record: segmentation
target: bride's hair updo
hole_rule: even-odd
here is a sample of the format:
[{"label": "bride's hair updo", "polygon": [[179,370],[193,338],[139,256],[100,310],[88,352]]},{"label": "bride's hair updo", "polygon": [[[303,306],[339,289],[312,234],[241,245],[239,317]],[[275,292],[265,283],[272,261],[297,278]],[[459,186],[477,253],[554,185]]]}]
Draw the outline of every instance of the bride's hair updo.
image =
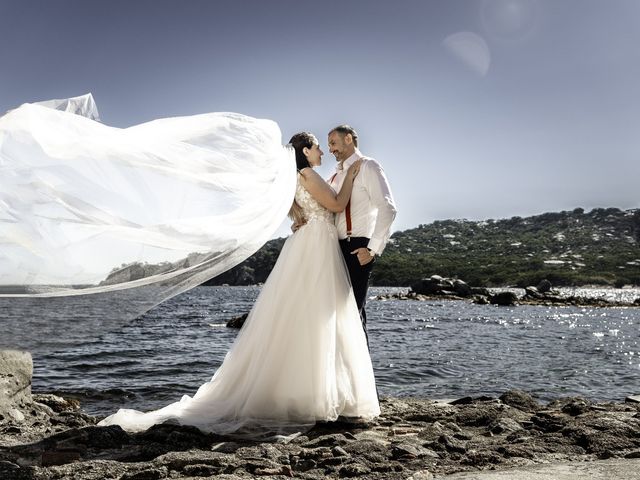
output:
[{"label": "bride's hair updo", "polygon": [[[315,136],[309,132],[299,132],[292,136],[289,142],[294,149],[296,160],[296,167],[298,171],[311,166],[303,151],[304,148],[312,148],[313,146],[319,144]],[[296,224],[304,224],[306,221],[302,209],[295,200],[294,201],[288,215]]]},{"label": "bride's hair updo", "polygon": [[316,138],[311,132],[299,132],[292,136],[289,142],[292,146],[294,148],[296,160],[296,167],[299,172],[302,168],[311,167],[303,151],[304,148],[311,148],[319,143]]}]

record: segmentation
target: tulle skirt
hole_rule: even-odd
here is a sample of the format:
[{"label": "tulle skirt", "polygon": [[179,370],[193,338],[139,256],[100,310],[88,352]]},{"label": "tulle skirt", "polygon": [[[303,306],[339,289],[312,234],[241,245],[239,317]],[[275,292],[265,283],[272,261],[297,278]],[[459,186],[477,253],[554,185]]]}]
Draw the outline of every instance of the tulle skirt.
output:
[{"label": "tulle skirt", "polygon": [[338,244],[335,226],[324,219],[311,220],[288,238],[273,269],[236,340],[212,379],[200,387],[193,397],[185,395],[181,400],[158,410],[145,413],[124,408],[102,421],[100,425],[119,424],[127,431],[142,431],[155,424],[170,420],[220,434],[262,437],[290,434],[307,429],[319,420],[332,421],[339,416],[358,417],[368,420],[380,414],[373,370],[366,340],[342,255]]}]

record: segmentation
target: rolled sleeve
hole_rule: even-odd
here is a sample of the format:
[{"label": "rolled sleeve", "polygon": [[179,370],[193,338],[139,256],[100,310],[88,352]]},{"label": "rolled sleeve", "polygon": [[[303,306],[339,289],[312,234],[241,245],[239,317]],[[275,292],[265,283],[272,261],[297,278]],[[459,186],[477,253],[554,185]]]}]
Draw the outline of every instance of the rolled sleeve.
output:
[{"label": "rolled sleeve", "polygon": [[366,185],[369,192],[371,202],[378,210],[374,231],[368,244],[368,248],[374,255],[380,255],[383,251],[391,235],[391,227],[397,213],[395,202],[386,176],[380,164],[374,160],[368,160],[366,163]]}]

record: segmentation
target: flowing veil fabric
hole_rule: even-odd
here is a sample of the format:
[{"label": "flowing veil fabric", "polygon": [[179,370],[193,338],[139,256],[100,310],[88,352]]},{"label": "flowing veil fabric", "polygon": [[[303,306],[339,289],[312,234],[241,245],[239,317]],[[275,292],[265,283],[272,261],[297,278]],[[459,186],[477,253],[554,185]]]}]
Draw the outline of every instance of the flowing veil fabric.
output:
[{"label": "flowing veil fabric", "polygon": [[282,146],[280,129],[275,122],[232,113],[216,113],[161,119],[123,129],[102,125],[91,94],[80,97],[23,105],[0,117],[0,318],[1,326],[0,347],[27,348],[33,351],[49,343],[78,340],[138,316],[163,301],[201,283],[245,260],[270,238],[285,217],[295,195],[295,164],[292,151]]}]

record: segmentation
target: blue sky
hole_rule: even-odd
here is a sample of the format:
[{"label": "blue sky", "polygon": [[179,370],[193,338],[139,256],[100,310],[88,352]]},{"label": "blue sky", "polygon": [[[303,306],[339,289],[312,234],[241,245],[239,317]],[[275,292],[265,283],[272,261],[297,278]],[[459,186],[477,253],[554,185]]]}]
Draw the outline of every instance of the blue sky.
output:
[{"label": "blue sky", "polygon": [[[0,0],[0,112],[25,102],[93,93],[106,124],[123,127],[161,117],[216,111],[233,111],[278,121],[285,141],[298,130],[315,131],[325,148],[327,130],[340,123],[349,122],[360,132],[362,152],[380,160],[388,175],[400,210],[394,229],[404,229],[443,218],[498,218],[582,207],[638,208],[640,93],[640,1],[632,0],[401,0],[378,2],[363,0],[322,1],[86,0]],[[321,173],[328,176],[336,160],[326,152]]]}]

